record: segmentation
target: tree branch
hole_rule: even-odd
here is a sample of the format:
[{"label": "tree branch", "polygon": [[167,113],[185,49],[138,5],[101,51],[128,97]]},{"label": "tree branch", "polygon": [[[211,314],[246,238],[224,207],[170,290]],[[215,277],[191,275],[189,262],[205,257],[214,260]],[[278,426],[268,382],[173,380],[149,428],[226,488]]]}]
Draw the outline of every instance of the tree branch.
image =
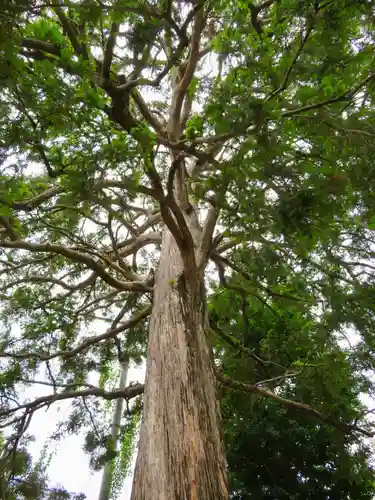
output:
[{"label": "tree branch", "polygon": [[150,110],[148,106],[140,93],[136,88],[131,93],[131,94],[140,112],[143,117],[152,128],[161,136],[165,136],[165,129],[161,122],[160,122]]},{"label": "tree branch", "polygon": [[5,233],[5,235],[12,241],[17,241],[19,236],[12,226],[11,222],[11,218],[6,216],[0,216],[0,225],[4,229],[0,229],[0,233]]},{"label": "tree branch", "polygon": [[282,92],[287,88],[289,81],[290,76],[295,65],[305,46],[312,31],[313,27],[313,22],[310,22],[306,30],[306,32],[294,57],[285,75],[284,80],[281,86],[267,97],[265,101],[266,102],[273,98]]},{"label": "tree branch", "polygon": [[[225,257],[220,255],[216,252],[214,252],[213,257],[214,261],[220,260],[223,264],[229,267],[235,271],[248,281],[252,282],[251,276],[246,272],[242,270],[228,259]],[[273,297],[277,297],[300,302],[304,302],[303,300],[288,294],[281,294],[274,292],[269,288],[256,282],[253,286],[257,287],[264,291],[269,295]]]},{"label": "tree branch", "polygon": [[0,410],[0,418],[5,418],[21,410],[34,411],[46,406],[50,406],[54,402],[73,398],[93,396],[100,397],[107,400],[111,400],[119,398],[130,399],[142,394],[144,390],[144,384],[133,384],[120,391],[120,390],[109,392],[97,387],[93,387],[79,391],[67,391],[40,397],[30,402],[5,410]]},{"label": "tree branch", "polygon": [[33,38],[23,38],[20,43],[22,47],[38,51],[44,52],[60,57],[61,55],[61,50],[59,46],[55,44],[48,42],[43,41]]},{"label": "tree branch", "polygon": [[34,252],[57,253],[55,254],[63,255],[71,260],[85,264],[89,268],[96,272],[97,275],[105,282],[117,289],[125,291],[151,291],[145,282],[142,281],[126,282],[121,281],[107,273],[104,267],[92,258],[80,252],[64,246],[63,245],[48,243],[35,243],[35,244],[20,240],[12,241],[6,240],[4,241],[0,241],[0,247],[7,248],[22,249]]},{"label": "tree branch", "polygon": [[[133,242],[126,245],[122,244],[118,246],[118,251],[121,257],[125,257],[131,255],[135,253],[140,249],[147,245],[152,244],[156,244],[161,242],[161,232],[149,232],[144,234],[140,234],[137,238],[133,239]],[[114,258],[111,255],[110,258]]]},{"label": "tree branch", "polygon": [[71,350],[59,351],[51,354],[47,353],[30,352],[26,353],[18,352],[20,353],[0,352],[0,358],[9,358],[23,360],[34,358],[38,359],[40,361],[48,361],[55,358],[69,359],[86,350],[90,347],[104,340],[115,337],[120,333],[128,329],[133,327],[151,314],[152,306],[149,305],[129,319],[117,327],[108,329],[107,331],[100,335],[88,338],[82,342],[75,348]]},{"label": "tree branch", "polygon": [[106,79],[110,79],[110,71],[112,62],[114,47],[115,47],[116,39],[119,28],[119,24],[114,22],[113,22],[111,26],[111,30],[109,35],[107,39],[105,51],[103,59],[102,74]]},{"label": "tree branch", "polygon": [[351,89],[346,90],[343,94],[334,98],[327,99],[323,101],[314,104],[303,106],[299,108],[292,110],[286,111],[281,114],[282,117],[287,117],[322,107],[331,104],[345,101],[352,102],[355,94],[360,90],[371,80],[375,77],[375,72],[369,75],[361,81],[361,82]]},{"label": "tree branch", "polygon": [[261,365],[268,377],[268,371],[267,364],[271,364],[272,362],[265,361],[256,355],[253,350],[248,348],[244,346],[236,339],[229,335],[217,326],[216,322],[211,318],[209,318],[209,322],[211,329],[230,345],[236,349],[237,349],[253,359],[260,365]]},{"label": "tree branch", "polygon": [[85,59],[89,59],[88,53],[86,48],[79,40],[75,28],[66,16],[61,7],[62,6],[54,5],[53,9],[58,17],[58,18],[63,29],[67,35],[77,55],[83,55]]},{"label": "tree branch", "polygon": [[169,139],[175,141],[179,136],[181,132],[181,111],[184,99],[188,88],[194,75],[195,70],[199,59],[199,49],[201,36],[204,25],[205,16],[204,15],[204,1],[201,1],[196,7],[194,14],[194,23],[192,33],[189,56],[184,73],[172,92],[172,100],[170,108],[168,128],[167,127]]},{"label": "tree branch", "polygon": [[13,282],[7,283],[4,287],[0,288],[0,292],[3,292],[10,288],[26,283],[49,283],[53,285],[58,285],[65,289],[70,290],[76,290],[77,288],[76,286],[68,284],[62,280],[51,277],[46,277],[34,275],[30,275],[24,278],[20,278]]},{"label": "tree branch", "polygon": [[124,189],[132,189],[143,194],[148,195],[159,201],[161,197],[159,190],[145,186],[140,184],[136,184],[130,180],[123,179],[121,180],[115,180],[110,179],[106,180],[103,180],[98,183],[94,185],[94,189],[111,188],[111,187],[115,188]]},{"label": "tree branch", "polygon": [[338,422],[334,422],[322,413],[309,405],[288,399],[282,397],[267,389],[252,384],[248,384],[238,381],[233,380],[221,373],[216,372],[217,379],[224,387],[249,393],[259,394],[259,395],[273,399],[282,405],[288,408],[292,408],[305,411],[319,420],[338,428],[346,432],[356,431],[368,437],[373,437],[375,433],[366,430],[349,424],[342,424]]},{"label": "tree branch", "polygon": [[[176,201],[174,194],[176,173],[178,173],[183,167],[182,163],[183,159],[183,154],[179,153],[173,160],[168,173],[167,188],[167,194],[166,201],[175,217],[179,229],[182,237],[182,246],[181,250],[183,250],[184,254],[194,253],[194,242],[180,206]],[[179,194],[182,194],[181,191],[185,186],[180,186],[178,190]]]},{"label": "tree branch", "polygon": [[201,258],[198,267],[204,266],[212,251],[213,245],[212,238],[220,212],[219,206],[215,204],[216,205],[211,206],[209,210],[203,225],[202,233],[202,237],[200,247]]}]

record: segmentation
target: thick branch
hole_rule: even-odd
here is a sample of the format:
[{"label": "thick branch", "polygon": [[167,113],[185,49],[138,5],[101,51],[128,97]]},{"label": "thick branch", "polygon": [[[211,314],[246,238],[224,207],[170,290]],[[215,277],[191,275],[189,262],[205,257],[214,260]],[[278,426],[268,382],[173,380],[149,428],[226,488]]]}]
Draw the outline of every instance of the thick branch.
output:
[{"label": "thick branch", "polygon": [[61,56],[61,50],[59,46],[55,44],[49,42],[45,42],[37,39],[31,38],[25,38],[21,40],[21,47],[38,51],[40,51],[57,56]]},{"label": "thick branch", "polygon": [[199,58],[199,50],[202,31],[204,27],[204,2],[202,2],[196,7],[189,56],[184,73],[182,77],[173,90],[168,127],[168,136],[170,140],[175,140],[179,137],[181,130],[181,110],[185,96],[194,74]]},{"label": "thick branch", "polygon": [[119,28],[119,24],[114,22],[112,24],[110,33],[107,39],[106,47],[103,60],[102,70],[102,74],[106,79],[110,79],[110,72],[112,61],[114,48],[115,46],[117,33]]},{"label": "thick branch", "polygon": [[182,164],[183,156],[180,152],[174,159],[172,163],[168,174],[166,203],[170,208],[174,215],[178,225],[178,227],[182,237],[182,245],[181,249],[185,255],[190,254],[194,252],[194,242],[190,231],[186,222],[180,205],[182,205],[181,198],[185,194],[181,191],[185,190],[185,186],[178,179],[178,186],[177,191],[180,197],[180,204],[177,203],[174,194],[176,173],[178,173],[184,168]]},{"label": "thick branch", "polygon": [[[125,257],[131,255],[135,253],[140,249],[147,245],[152,244],[156,244],[161,242],[161,232],[147,232],[149,233],[143,234],[132,240],[133,242],[125,246],[121,245],[121,250],[118,244],[118,251],[121,257]],[[110,257],[113,258],[113,256]]]},{"label": "thick branch", "polygon": [[[158,193],[158,197],[161,215],[164,222],[172,234],[182,254],[185,254],[185,247],[184,236],[177,220],[177,224],[171,213],[173,204],[173,198],[171,201],[170,196],[164,196],[164,192],[161,179],[153,163],[153,159],[150,155],[146,155],[144,159],[145,165],[145,171],[151,182],[155,191]],[[177,206],[177,212],[180,210]]]},{"label": "thick branch", "polygon": [[220,208],[216,204],[210,208],[203,225],[202,238],[200,248],[201,256],[201,260],[199,263],[199,267],[204,266],[211,253],[213,245],[213,240],[212,242],[213,235],[220,212]]},{"label": "thick branch", "polygon": [[187,64],[186,69],[178,87],[178,101],[181,102],[178,106],[181,106],[186,93],[189,86],[194,75],[197,63],[199,60],[199,51],[201,35],[204,27],[205,16],[204,15],[204,2],[201,2],[197,9],[195,18],[194,23],[191,41],[190,51],[189,58]]}]

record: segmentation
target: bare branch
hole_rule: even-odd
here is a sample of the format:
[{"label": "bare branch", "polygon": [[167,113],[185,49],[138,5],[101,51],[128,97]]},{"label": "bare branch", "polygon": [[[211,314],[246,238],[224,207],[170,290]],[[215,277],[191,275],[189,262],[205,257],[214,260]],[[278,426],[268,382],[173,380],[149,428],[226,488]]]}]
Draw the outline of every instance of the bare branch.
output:
[{"label": "bare branch", "polygon": [[12,241],[7,240],[5,241],[0,241],[0,247],[7,248],[23,249],[33,252],[40,252],[55,253],[66,257],[74,261],[82,263],[95,272],[105,282],[117,289],[125,291],[150,291],[150,289],[144,281],[125,282],[121,281],[106,272],[104,267],[92,258],[85,254],[62,245],[49,243],[35,243],[35,244],[20,240]]},{"label": "bare branch", "polygon": [[45,396],[40,397],[30,402],[21,405],[17,407],[0,411],[0,418],[7,417],[23,409],[30,411],[34,411],[46,406],[50,406],[53,402],[75,398],[93,396],[100,397],[107,400],[111,400],[119,398],[130,399],[135,397],[143,393],[144,388],[144,384],[133,384],[120,391],[120,390],[109,392],[97,387],[92,387],[84,390],[76,391],[66,391]]},{"label": "bare branch", "polygon": [[[186,204],[185,198],[181,203],[181,197],[183,196],[185,189],[184,179],[178,179],[179,185],[178,192],[180,195],[180,205],[176,202],[174,194],[175,184],[175,177],[176,173],[181,173],[181,176],[185,176],[182,172],[184,165],[182,164],[183,158],[183,154],[179,153],[173,160],[168,174],[166,203],[173,213],[176,220],[181,237],[181,241],[179,246],[181,253],[186,265],[191,271],[196,268],[194,245],[193,238],[186,221],[182,210],[180,206]],[[186,209],[188,208],[189,204],[188,199]]]},{"label": "bare branch", "polygon": [[160,202],[160,211],[164,222],[172,234],[181,252],[184,253],[184,243],[182,235],[179,228],[171,214],[170,210],[165,199]]},{"label": "bare branch", "polygon": [[120,245],[118,245],[120,257],[124,257],[130,255],[137,252],[140,249],[147,245],[152,244],[156,244],[161,242],[161,232],[147,232],[149,233],[142,234],[136,238],[133,242],[125,246],[122,243],[122,247],[120,250]]},{"label": "bare branch", "polygon": [[197,63],[199,59],[199,52],[201,36],[204,26],[205,21],[204,8],[204,2],[202,1],[197,7],[193,28],[191,41],[189,58],[187,64],[186,69],[178,87],[178,101],[181,100],[181,104],[178,105],[181,106],[187,90],[189,86],[194,75]]},{"label": "bare branch", "polygon": [[219,206],[213,204],[209,210],[203,225],[202,236],[200,247],[201,258],[198,267],[205,265],[206,262],[212,250],[213,244],[212,238],[220,212]]},{"label": "bare branch", "polygon": [[143,117],[152,128],[161,136],[165,136],[165,129],[163,125],[155,116],[150,110],[142,96],[138,90],[134,89],[131,94],[139,110]]},{"label": "bare branch", "polygon": [[145,222],[138,228],[137,229],[137,234],[139,234],[139,235],[143,233],[149,228],[157,224],[162,221],[162,217],[160,212],[156,212],[156,213],[151,214]]},{"label": "bare branch", "polygon": [[139,192],[150,196],[157,200],[160,200],[161,195],[159,191],[155,189],[144,186],[140,184],[136,184],[130,180],[128,181],[123,179],[121,180],[105,180],[101,181],[94,186],[94,189],[108,188],[112,187],[122,189],[132,189]]},{"label": "bare branch", "polygon": [[[184,241],[181,229],[172,216],[171,213],[173,202],[168,196],[164,196],[164,192],[160,177],[153,163],[153,159],[148,156],[145,159],[145,171],[151,182],[156,193],[158,193],[158,197],[161,215],[164,222],[172,234],[182,254],[185,254]],[[180,210],[178,206],[176,212]]]},{"label": "bare branch", "polygon": [[81,304],[79,308],[75,310],[74,315],[78,316],[84,311],[96,304],[97,304],[102,301],[108,301],[116,297],[121,292],[115,291],[97,297],[89,302],[88,303],[88,298]]},{"label": "bare branch", "polygon": [[65,289],[72,290],[76,290],[77,288],[76,286],[68,284],[62,280],[51,277],[46,277],[34,275],[30,275],[24,278],[20,278],[13,282],[7,283],[4,287],[0,288],[0,292],[3,292],[10,288],[26,283],[47,283],[60,286]]}]

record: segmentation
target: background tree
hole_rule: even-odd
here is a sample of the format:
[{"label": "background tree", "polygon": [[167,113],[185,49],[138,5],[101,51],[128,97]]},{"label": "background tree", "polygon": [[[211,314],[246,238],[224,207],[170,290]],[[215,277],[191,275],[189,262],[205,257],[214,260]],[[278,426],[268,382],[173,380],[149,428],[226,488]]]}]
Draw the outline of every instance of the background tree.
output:
[{"label": "background tree", "polygon": [[[222,404],[223,424],[226,439],[231,498],[249,499],[278,498],[282,499],[299,498],[356,498],[372,499],[374,492],[374,474],[368,463],[371,458],[371,449],[354,434],[346,435],[339,429],[319,423],[308,414],[298,414],[295,409],[280,406],[279,402],[235,392],[223,394]],[[326,414],[334,414],[337,421],[349,421],[362,410],[365,414],[366,410],[358,399],[358,393],[367,389],[359,373],[354,371],[347,353],[332,338],[328,342],[319,336],[321,324],[297,307],[279,308],[275,303],[273,312],[264,310],[254,299],[248,299],[244,310],[242,297],[235,292],[217,288],[210,307],[221,312],[221,325],[215,325],[217,337],[216,351],[223,370],[230,376],[242,381],[253,380],[261,387],[270,387],[281,396],[303,401],[314,407],[320,403]]]},{"label": "background tree", "polygon": [[48,488],[48,482],[47,469],[51,456],[45,448],[39,460],[33,464],[31,455],[27,451],[27,441],[23,437],[15,450],[13,446],[9,448],[10,440],[5,440],[1,434],[0,449],[0,486],[1,498],[8,500],[43,500],[83,500],[87,497],[81,494],[72,494],[61,487]]},{"label": "background tree", "polygon": [[[110,424],[103,401],[144,396],[138,455],[132,499],[189,497],[203,499],[228,499],[226,467],[221,436],[218,385],[234,390],[264,398],[260,405],[272,408],[271,415],[292,412],[308,436],[323,428],[315,443],[316,468],[355,460],[349,444],[360,442],[357,434],[372,435],[357,393],[373,389],[367,373],[373,369],[374,271],[373,139],[373,47],[374,15],[372,3],[341,0],[314,3],[292,0],[251,3],[214,1],[110,2],[51,3],[36,1],[5,4],[1,17],[1,181],[0,190],[2,327],[1,426],[17,427],[12,444],[15,448],[35,411],[61,400],[72,400],[71,419],[59,425],[59,435],[90,426],[85,448],[94,451],[93,465],[112,459]],[[227,310],[212,286],[209,263],[213,261],[221,287],[240,296],[244,331],[225,338],[240,351],[251,349],[253,363],[236,360],[211,347],[219,331],[236,324],[236,310]],[[146,383],[113,390],[112,367],[126,357],[138,360],[147,357]],[[337,340],[350,325],[362,339],[350,352],[340,351]],[[51,393],[28,401],[19,392],[20,385],[50,385]],[[372,477],[363,454],[355,481],[370,494]],[[296,480],[311,480],[311,470],[300,466],[286,486],[295,494]],[[134,413],[129,408],[123,421],[134,431],[141,404],[138,398]],[[330,487],[348,496],[356,494],[336,478]],[[256,338],[245,310],[259,311]],[[330,381],[332,365],[341,373],[336,383],[316,385],[319,380]],[[228,422],[229,463],[233,436],[233,422]],[[333,446],[318,456],[320,438]],[[259,494],[276,494],[271,481]],[[249,488],[238,475],[233,488]]]}]

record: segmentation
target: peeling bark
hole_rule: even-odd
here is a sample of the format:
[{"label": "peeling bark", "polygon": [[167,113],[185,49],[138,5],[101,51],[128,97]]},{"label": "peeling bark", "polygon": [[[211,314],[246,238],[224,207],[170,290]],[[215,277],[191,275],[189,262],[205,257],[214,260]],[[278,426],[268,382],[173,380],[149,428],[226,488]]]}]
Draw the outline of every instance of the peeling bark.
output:
[{"label": "peeling bark", "polygon": [[[205,328],[205,298],[203,276],[185,269],[179,249],[170,231],[166,227],[163,233],[160,263],[156,276],[154,291],[154,305],[150,323],[147,366],[144,399],[144,410],[131,500],[223,500],[228,498],[225,461],[220,429],[220,416],[212,352]],[[200,250],[201,229],[193,209],[191,214],[183,213],[195,243],[195,252]]]}]

